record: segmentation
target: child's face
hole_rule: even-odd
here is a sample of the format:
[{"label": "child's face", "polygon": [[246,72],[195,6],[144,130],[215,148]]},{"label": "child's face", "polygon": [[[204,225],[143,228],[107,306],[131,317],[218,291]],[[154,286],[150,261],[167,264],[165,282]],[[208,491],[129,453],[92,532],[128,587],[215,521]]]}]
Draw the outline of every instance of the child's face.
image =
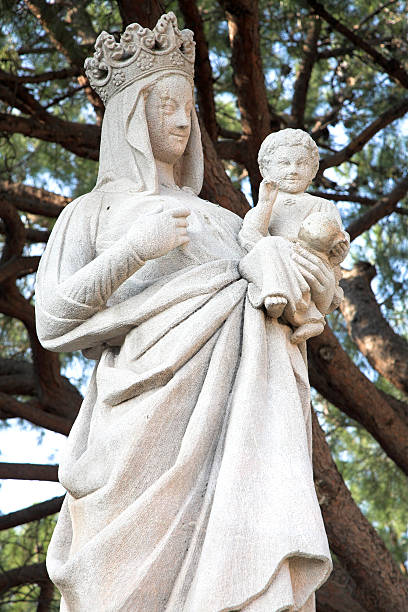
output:
[{"label": "child's face", "polygon": [[307,150],[300,145],[290,146],[279,146],[268,159],[264,160],[264,167],[262,171],[263,177],[268,180],[275,181],[278,185],[280,191],[291,193],[299,193],[304,191],[309,185],[314,175],[313,163]]}]

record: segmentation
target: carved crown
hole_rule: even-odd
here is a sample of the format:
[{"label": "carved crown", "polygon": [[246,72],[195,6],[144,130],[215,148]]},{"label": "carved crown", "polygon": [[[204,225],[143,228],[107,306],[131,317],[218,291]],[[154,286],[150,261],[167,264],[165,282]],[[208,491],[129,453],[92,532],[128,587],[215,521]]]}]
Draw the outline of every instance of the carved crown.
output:
[{"label": "carved crown", "polygon": [[91,85],[101,98],[104,104],[115,94],[137,80],[153,73],[167,70],[184,72],[191,80],[194,75],[195,42],[193,40],[193,31],[186,29],[179,31],[176,17],[172,11],[161,16],[153,30],[141,27],[138,23],[130,24],[120,38],[120,42],[116,42],[114,36],[104,31],[98,36],[95,45],[95,52],[92,58],[87,58],[85,62],[85,71]]}]

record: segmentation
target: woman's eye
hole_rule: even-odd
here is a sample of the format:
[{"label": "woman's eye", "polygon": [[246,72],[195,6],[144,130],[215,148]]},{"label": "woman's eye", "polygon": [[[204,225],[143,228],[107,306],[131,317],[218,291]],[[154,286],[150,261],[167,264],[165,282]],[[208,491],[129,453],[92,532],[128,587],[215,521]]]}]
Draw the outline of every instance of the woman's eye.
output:
[{"label": "woman's eye", "polygon": [[163,108],[164,112],[169,113],[171,113],[175,111],[175,107],[174,103],[170,102],[165,102],[162,108]]}]

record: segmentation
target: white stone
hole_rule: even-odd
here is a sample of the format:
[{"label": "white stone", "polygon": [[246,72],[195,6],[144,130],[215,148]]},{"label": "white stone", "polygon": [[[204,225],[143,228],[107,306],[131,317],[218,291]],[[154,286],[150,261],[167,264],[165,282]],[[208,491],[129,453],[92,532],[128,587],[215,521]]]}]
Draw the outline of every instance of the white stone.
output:
[{"label": "white stone", "polygon": [[[291,342],[293,330],[287,319],[266,315],[261,271],[272,270],[287,290],[293,318],[303,293],[309,295],[309,302],[323,309],[333,290],[333,272],[326,262],[327,244],[318,256],[303,246],[316,227],[301,224],[312,212],[333,210],[331,204],[299,191],[284,191],[283,178],[277,196],[273,187],[263,186],[265,198],[253,220],[250,250],[240,245],[241,218],[199,197],[203,172],[203,156],[189,70],[182,71],[179,55],[174,68],[149,73],[156,51],[137,68],[147,73],[116,92],[109,83],[102,133],[99,177],[94,191],[70,203],[57,220],[37,274],[37,328],[42,345],[53,351],[81,350],[96,360],[94,373],[60,465],[59,477],[68,492],[48,551],[47,570],[63,596],[61,609],[70,612],[190,612],[314,610],[314,592],[330,574],[331,562],[325,531],[313,484],[309,385],[303,345]],[[122,87],[125,72],[118,69],[115,80]],[[271,237],[266,235],[270,217]]]},{"label": "white stone", "polygon": [[249,282],[248,295],[252,305],[257,308],[264,306],[268,315],[280,319],[292,327],[291,343],[299,344],[323,332],[325,321],[324,316],[336,308],[344,296],[339,284],[341,270],[339,264],[347,255],[349,248],[349,236],[342,228],[341,219],[335,206],[326,200],[304,192],[317,172],[319,159],[317,147],[309,135],[301,130],[286,129],[276,133],[270,134],[261,145],[258,160],[263,178],[258,205],[247,213],[238,237],[241,246],[250,253],[240,261],[239,271]]}]

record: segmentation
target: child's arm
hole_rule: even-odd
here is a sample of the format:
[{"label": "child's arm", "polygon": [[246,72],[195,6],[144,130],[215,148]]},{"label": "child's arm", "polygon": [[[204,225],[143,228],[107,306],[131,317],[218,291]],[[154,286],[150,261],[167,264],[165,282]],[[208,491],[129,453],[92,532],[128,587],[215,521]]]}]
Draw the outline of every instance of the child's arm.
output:
[{"label": "child's arm", "polygon": [[273,206],[277,196],[278,191],[278,187],[276,183],[272,181],[268,182],[264,179],[261,183],[259,193],[259,199],[258,204],[247,213],[243,221],[242,227],[238,235],[238,241],[241,246],[249,252],[259,240],[268,235],[268,229]]}]

